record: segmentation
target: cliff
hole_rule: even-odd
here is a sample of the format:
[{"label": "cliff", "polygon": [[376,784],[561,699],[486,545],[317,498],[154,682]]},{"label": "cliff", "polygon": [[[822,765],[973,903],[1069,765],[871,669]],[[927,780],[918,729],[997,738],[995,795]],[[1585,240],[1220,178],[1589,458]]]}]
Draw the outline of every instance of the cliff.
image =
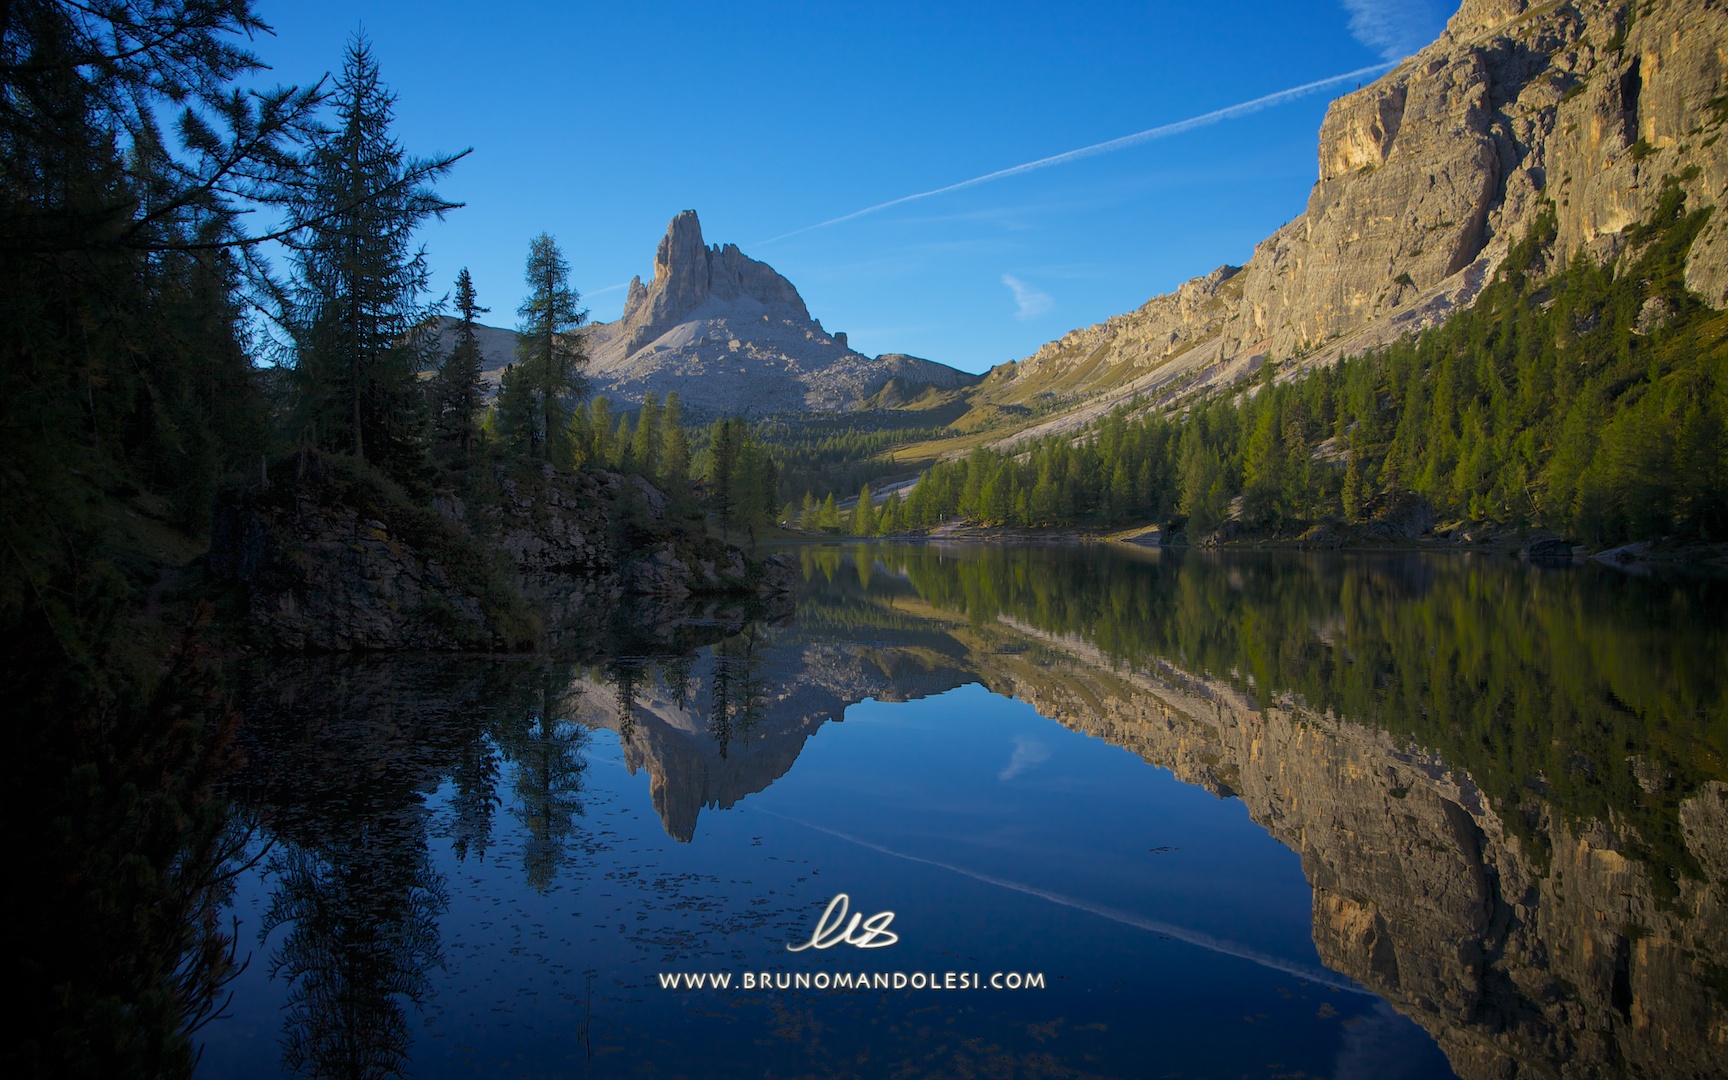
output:
[{"label": "cliff", "polygon": [[[1549,264],[1557,266],[1579,254],[1601,261],[1619,258],[1627,248],[1626,227],[1648,218],[1668,177],[1681,184],[1690,209],[1718,206],[1728,188],[1728,148],[1720,139],[1728,120],[1728,9],[1714,0],[1531,2],[1527,0],[1466,0],[1441,37],[1379,80],[1332,103],[1319,134],[1318,176],[1304,213],[1259,244],[1244,267],[1224,266],[1126,314],[1071,332],[1023,361],[992,370],[979,394],[984,401],[1019,402],[1046,394],[1087,404],[1035,430],[1066,430],[1134,396],[1168,401],[1248,375],[1266,362],[1295,361],[1289,372],[1363,352],[1435,323],[1474,300],[1506,253],[1546,207],[1555,213],[1559,229]],[[1728,305],[1728,221],[1715,214],[1694,246],[1685,269],[1686,284],[1713,308]]]},{"label": "cliff", "polygon": [[[846,409],[862,406],[892,383],[899,396],[915,396],[925,388],[954,389],[974,385],[979,377],[899,352],[872,358],[850,349],[845,333],[829,333],[812,317],[796,288],[768,264],[746,257],[735,244],[706,246],[695,210],[675,215],[656,250],[652,280],[632,279],[622,316],[614,322],[592,324],[580,331],[592,391],[628,407],[641,403],[645,393],[678,392],[685,413],[695,419]],[[483,326],[480,337],[488,381],[494,393],[504,365],[514,361],[514,333]]]}]

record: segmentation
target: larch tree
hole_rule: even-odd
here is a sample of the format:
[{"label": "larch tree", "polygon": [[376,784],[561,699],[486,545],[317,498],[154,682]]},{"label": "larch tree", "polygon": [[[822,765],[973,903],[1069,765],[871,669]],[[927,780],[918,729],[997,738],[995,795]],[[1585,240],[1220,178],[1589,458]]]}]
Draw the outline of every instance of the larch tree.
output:
[{"label": "larch tree", "polygon": [[441,198],[432,186],[465,154],[411,158],[390,133],[396,96],[385,88],[368,39],[358,34],[348,45],[343,70],[334,87],[335,126],[319,134],[304,164],[307,181],[299,192],[301,227],[287,240],[294,252],[294,278],[283,317],[293,341],[293,357],[301,419],[317,444],[388,463],[414,454],[423,438],[423,410],[418,377],[428,358],[425,324],[434,309],[420,301],[430,282],[425,249],[414,245],[414,233],[428,218],[439,219],[460,205]]},{"label": "larch tree", "polygon": [[477,317],[490,309],[479,305],[470,272],[465,266],[457,275],[455,294],[456,321],[450,327],[452,347],[442,360],[435,385],[436,427],[440,440],[459,446],[465,454],[472,449],[473,438],[484,401],[483,357],[476,333]]},{"label": "larch tree", "polygon": [[543,233],[531,241],[524,275],[530,293],[520,306],[516,348],[518,377],[523,380],[532,417],[524,433],[527,450],[532,456],[562,463],[570,460],[569,421],[574,405],[585,395],[586,381],[580,370],[586,359],[578,334],[588,315],[579,305],[579,295],[569,284],[569,267],[552,236]]}]

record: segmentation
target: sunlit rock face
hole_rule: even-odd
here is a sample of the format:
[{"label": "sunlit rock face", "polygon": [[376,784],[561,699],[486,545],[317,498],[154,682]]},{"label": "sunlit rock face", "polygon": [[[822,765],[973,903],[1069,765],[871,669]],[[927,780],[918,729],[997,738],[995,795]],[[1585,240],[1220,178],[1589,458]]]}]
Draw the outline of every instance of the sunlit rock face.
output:
[{"label": "sunlit rock face", "polygon": [[[971,385],[979,378],[938,363],[898,353],[869,357],[850,349],[845,333],[829,333],[810,313],[795,286],[767,264],[748,257],[734,244],[706,245],[696,211],[686,210],[673,217],[656,250],[652,280],[632,279],[622,316],[614,322],[590,324],[580,332],[590,389],[627,408],[641,403],[646,393],[678,393],[685,413],[691,417],[752,416],[856,408],[888,390],[897,401],[931,388],[950,389]],[[477,337],[485,358],[485,375],[494,393],[504,366],[514,361],[514,333],[484,326]]]},{"label": "sunlit rock face", "polygon": [[[1627,245],[1623,230],[1650,217],[1672,177],[1692,209],[1717,206],[1728,187],[1728,113],[1720,104],[1728,90],[1728,9],[1709,0],[1635,4],[1595,1],[1532,4],[1516,0],[1475,0],[1462,6],[1440,38],[1378,80],[1334,100],[1318,134],[1318,177],[1304,213],[1259,244],[1245,267],[1226,267],[1122,316],[1071,333],[992,377],[1001,383],[1050,384],[1058,396],[1102,395],[1098,404],[1047,426],[1070,428],[1118,401],[1162,393],[1181,395],[1242,376],[1266,360],[1319,364],[1362,352],[1437,322],[1473,301],[1508,251],[1546,211],[1554,214],[1557,231],[1550,264],[1559,267],[1580,251],[1599,261],[1617,259]],[[1685,283],[1713,307],[1728,306],[1728,220],[1716,213],[1696,242],[1685,267]]]},{"label": "sunlit rock face", "polygon": [[706,246],[696,211],[685,210],[672,219],[656,250],[652,280],[632,280],[623,314],[617,322],[593,325],[583,335],[595,389],[625,403],[638,403],[646,392],[678,392],[685,408],[699,414],[764,414],[841,409],[859,406],[896,379],[901,388],[930,386],[950,388],[968,385],[976,378],[929,361],[893,353],[872,359],[850,349],[844,333],[829,333],[811,316],[796,288],[769,265],[745,256],[735,244]]}]

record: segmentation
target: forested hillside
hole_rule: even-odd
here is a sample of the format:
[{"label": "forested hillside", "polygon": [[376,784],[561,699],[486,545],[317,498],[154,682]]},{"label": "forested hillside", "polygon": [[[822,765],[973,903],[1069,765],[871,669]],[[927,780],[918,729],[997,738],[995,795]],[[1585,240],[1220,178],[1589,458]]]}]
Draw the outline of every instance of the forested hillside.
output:
[{"label": "forested hillside", "polygon": [[1540,217],[1475,304],[1433,330],[1335,366],[1281,377],[1277,365],[1265,366],[1256,382],[1171,415],[1125,405],[1078,436],[1051,435],[1004,450],[984,448],[927,470],[907,500],[872,516],[874,533],[923,530],[950,519],[1014,526],[1174,524],[1195,540],[1224,526],[1239,496],[1239,523],[1262,536],[1300,536],[1313,525],[1363,523],[1407,492],[1427,499],[1442,520],[1526,530],[1541,527],[1597,544],[1670,535],[1712,540],[1728,537],[1728,317],[1702,303],[1684,284],[1685,257],[1713,209],[1688,210],[1680,186],[1671,182],[1652,219],[1627,230],[1628,253],[1606,266],[1581,254],[1563,266],[1548,266],[1554,242],[1554,218]]}]

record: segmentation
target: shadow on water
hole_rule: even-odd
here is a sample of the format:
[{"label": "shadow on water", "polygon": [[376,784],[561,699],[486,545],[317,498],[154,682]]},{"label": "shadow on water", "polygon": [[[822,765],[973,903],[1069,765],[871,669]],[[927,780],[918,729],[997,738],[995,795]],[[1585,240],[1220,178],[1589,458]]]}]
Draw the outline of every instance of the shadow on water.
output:
[{"label": "shadow on water", "polygon": [[[1452,558],[1139,553],[1100,549],[882,545],[800,549],[804,579],[795,620],[724,619],[662,632],[643,620],[564,658],[327,658],[257,661],[234,673],[246,715],[246,766],[232,792],[238,813],[269,838],[268,965],[285,1007],[280,1066],[309,1075],[354,1076],[424,1072],[414,1031],[445,955],[440,933],[458,890],[449,875],[500,857],[499,830],[508,824],[512,872],[532,895],[652,875],[604,825],[617,813],[589,780],[611,754],[631,777],[645,772],[658,830],[677,848],[702,848],[704,815],[744,805],[788,775],[817,732],[860,702],[917,702],[976,683],[1243,806],[1256,824],[1300,857],[1317,960],[1385,1000],[1337,1044],[1337,1075],[1357,1074],[1414,1019],[1459,1074],[1708,1076],[1728,1038],[1728,764],[1728,589],[1719,581],[1633,578],[1610,571]],[[846,1044],[845,1015],[817,1009],[758,1051],[788,1074],[873,1070],[815,1067],[814,1047]],[[1132,1075],[1120,1045],[1100,1059],[1070,1035],[1066,1050],[1000,1058],[1031,1075]],[[881,1038],[876,1059],[912,1073],[993,1069],[906,1031]],[[690,1070],[690,1048],[637,1043],[631,1068]],[[585,1040],[594,976],[571,977]],[[769,1005],[784,1017],[809,1005],[791,997]]]}]

